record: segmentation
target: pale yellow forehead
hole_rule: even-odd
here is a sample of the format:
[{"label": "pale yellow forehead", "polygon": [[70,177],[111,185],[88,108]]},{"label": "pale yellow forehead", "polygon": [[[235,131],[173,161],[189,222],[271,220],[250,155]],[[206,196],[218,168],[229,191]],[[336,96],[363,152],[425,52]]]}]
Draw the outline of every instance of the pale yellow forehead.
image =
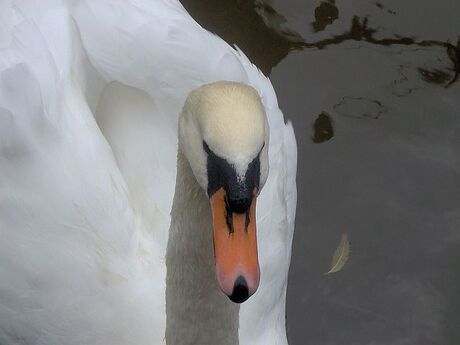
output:
[{"label": "pale yellow forehead", "polygon": [[218,82],[200,87],[191,93],[188,102],[193,111],[203,138],[211,149],[217,154],[236,163],[252,158],[260,151],[265,139],[265,116],[264,109],[259,96],[253,88],[243,84],[231,82]]}]

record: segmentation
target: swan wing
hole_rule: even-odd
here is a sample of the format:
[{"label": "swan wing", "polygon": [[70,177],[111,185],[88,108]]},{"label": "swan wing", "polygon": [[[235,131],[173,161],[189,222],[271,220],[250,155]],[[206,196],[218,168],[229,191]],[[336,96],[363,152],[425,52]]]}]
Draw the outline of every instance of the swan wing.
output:
[{"label": "swan wing", "polygon": [[37,11],[28,7],[11,4],[0,8],[1,23],[0,50],[0,319],[0,344],[17,344],[160,344],[164,335],[162,301],[164,275],[153,241],[139,240],[146,236],[131,204],[129,191],[108,144],[98,127],[89,104],[84,83],[84,52],[77,39],[78,35],[69,12],[64,6],[45,6]]}]

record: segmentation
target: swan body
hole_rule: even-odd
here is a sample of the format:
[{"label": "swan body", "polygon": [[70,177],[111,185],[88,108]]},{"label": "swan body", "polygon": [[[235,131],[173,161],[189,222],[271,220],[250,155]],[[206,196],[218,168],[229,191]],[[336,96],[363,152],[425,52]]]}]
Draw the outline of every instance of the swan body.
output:
[{"label": "swan body", "polygon": [[50,1],[39,2],[5,2],[0,9],[0,184],[0,344],[164,344],[166,327],[165,308],[165,257],[176,178],[178,118],[188,93],[201,85],[220,80],[235,81],[252,86],[260,96],[271,132],[268,154],[270,173],[258,200],[257,212],[259,259],[261,278],[257,293],[240,307],[227,308],[238,325],[238,338],[232,329],[233,340],[243,344],[286,344],[285,321],[285,296],[294,222],[296,195],[295,185],[296,149],[292,125],[285,125],[271,84],[245,56],[199,26],[176,1]]}]

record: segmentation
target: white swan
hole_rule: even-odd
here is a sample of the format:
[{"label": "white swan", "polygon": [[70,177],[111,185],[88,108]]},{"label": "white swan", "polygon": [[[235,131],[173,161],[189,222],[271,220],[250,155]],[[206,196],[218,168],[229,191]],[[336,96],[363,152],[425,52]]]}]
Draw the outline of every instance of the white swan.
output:
[{"label": "white swan", "polygon": [[[0,9],[0,344],[163,344],[166,325],[164,298],[165,265],[164,259],[175,180],[178,115],[189,92],[204,84],[219,80],[237,81],[253,86],[260,95],[270,128],[270,142],[267,146],[271,172],[258,200],[257,213],[259,260],[261,276],[258,292],[242,305],[237,319],[234,305],[223,294],[212,296],[217,287],[205,286],[210,298],[208,308],[224,302],[230,315],[227,342],[240,344],[286,344],[284,305],[295,209],[295,177],[296,151],[292,126],[285,125],[270,83],[243,55],[200,27],[175,0],[158,1],[56,1],[5,3]],[[202,344],[216,344],[216,329],[201,329],[192,324],[189,328],[181,327],[181,339],[170,336],[170,344],[192,343],[198,329],[204,337]],[[179,291],[170,283],[172,301],[185,308]],[[209,212],[209,202],[195,205],[197,214]],[[249,157],[260,141],[243,155]],[[177,207],[173,212],[173,220],[179,220]],[[177,326],[175,318],[167,331]],[[192,164],[203,167],[198,158]],[[211,148],[219,152],[219,143]],[[216,317],[217,327],[223,319]]]}]

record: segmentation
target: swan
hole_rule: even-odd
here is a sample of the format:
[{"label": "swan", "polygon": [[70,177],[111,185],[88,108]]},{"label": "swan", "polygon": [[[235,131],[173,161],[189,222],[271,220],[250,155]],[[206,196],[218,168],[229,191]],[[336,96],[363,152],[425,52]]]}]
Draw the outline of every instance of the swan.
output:
[{"label": "swan", "polygon": [[[173,0],[141,1],[46,1],[40,3],[5,1],[0,8],[0,214],[0,344],[165,344],[212,344],[286,344],[285,319],[285,299],[294,223],[296,196],[295,182],[296,146],[292,124],[285,124],[270,82],[244,55],[198,25],[178,2]],[[259,186],[253,190],[249,211],[249,231],[257,224],[257,265],[254,244],[230,260],[217,239],[213,261],[212,233],[229,225],[218,221],[225,204],[222,187],[210,194],[208,160],[210,156],[226,160],[240,175],[258,157],[260,165]],[[234,214],[235,237],[242,222],[239,211]],[[248,206],[235,201],[232,207],[248,210]],[[230,112],[229,101],[242,112]],[[185,231],[192,228],[198,232],[186,237]],[[247,254],[246,265],[237,261]]]}]

